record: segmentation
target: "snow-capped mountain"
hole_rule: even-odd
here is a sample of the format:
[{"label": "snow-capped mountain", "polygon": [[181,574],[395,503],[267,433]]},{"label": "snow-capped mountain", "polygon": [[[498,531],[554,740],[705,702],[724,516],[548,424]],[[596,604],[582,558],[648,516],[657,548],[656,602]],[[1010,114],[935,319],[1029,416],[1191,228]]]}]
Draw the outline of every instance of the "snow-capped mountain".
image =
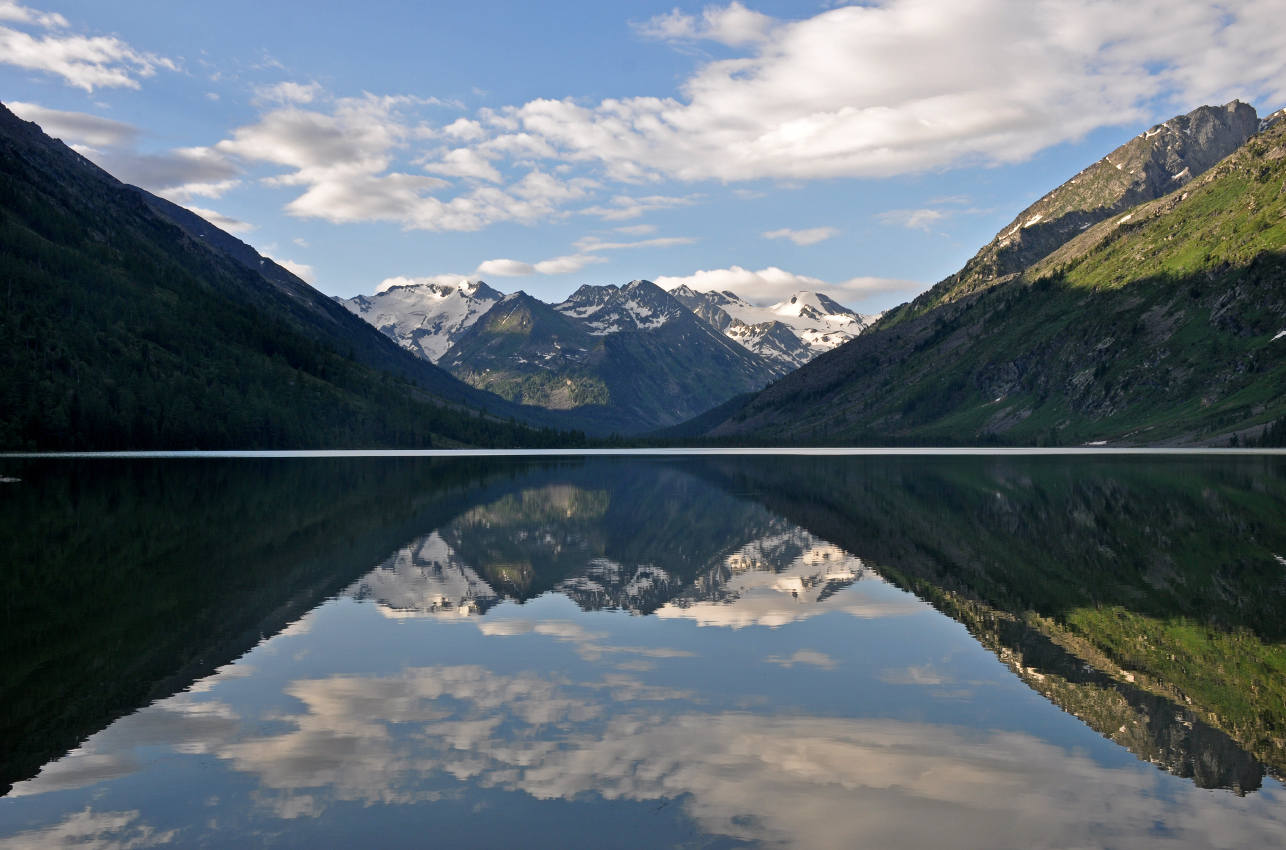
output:
[{"label": "snow-capped mountain", "polygon": [[353,298],[336,300],[396,341],[403,347],[435,363],[471,325],[501,299],[502,294],[478,279],[456,285],[428,282],[393,286],[369,296],[359,295]]},{"label": "snow-capped mountain", "polygon": [[669,293],[680,303],[744,347],[773,362],[782,374],[851,339],[875,321],[879,315],[864,316],[841,305],[820,292],[801,291],[780,302],[767,307],[754,305],[732,292],[698,292],[682,284]]},{"label": "snow-capped mountain", "polygon": [[601,286],[583,285],[564,302],[554,305],[554,309],[568,316],[582,320],[589,333],[600,336],[627,330],[652,330],[680,317],[685,311],[682,304],[648,281],[635,280],[621,287],[613,285]]},{"label": "snow-capped mountain", "polygon": [[519,403],[576,412],[575,426],[594,433],[631,433],[675,425],[742,393],[753,391],[858,334],[877,317],[864,317],[817,292],[801,292],[769,307],[757,306],[731,292],[700,293],[682,286],[669,293],[646,279],[620,285],[583,285],[561,303],[550,305],[519,291],[506,296],[479,280],[455,285],[430,282],[391,286],[374,294],[336,300],[407,349],[435,363],[467,383]]},{"label": "snow-capped mountain", "polygon": [[465,382],[515,402],[562,410],[575,410],[585,417],[585,429],[605,433],[632,433],[676,425],[738,395],[761,388],[783,371],[777,363],[739,346],[651,281],[634,281],[624,286],[584,286],[562,303],[552,307],[522,292],[505,296],[458,338],[441,358],[441,366]]},{"label": "snow-capped mountain", "polygon": [[431,616],[465,616],[482,613],[500,601],[500,597],[472,567],[464,563],[436,531],[397,551],[386,561],[350,586],[343,595],[362,601],[374,602],[385,616],[392,618]]}]

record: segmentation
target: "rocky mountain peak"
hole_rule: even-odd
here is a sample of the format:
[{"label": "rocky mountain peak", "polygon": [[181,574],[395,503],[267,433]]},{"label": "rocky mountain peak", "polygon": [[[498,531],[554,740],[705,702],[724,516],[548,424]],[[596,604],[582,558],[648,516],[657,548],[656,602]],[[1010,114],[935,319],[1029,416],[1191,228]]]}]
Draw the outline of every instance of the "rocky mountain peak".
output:
[{"label": "rocky mountain peak", "polygon": [[1253,107],[1236,99],[1222,106],[1202,106],[1149,128],[1083,170],[1024,210],[956,274],[946,279],[913,302],[912,313],[918,313],[940,303],[955,300],[1027,269],[1091,226],[1139,204],[1156,199],[1180,188],[1244,145],[1262,126]]}]

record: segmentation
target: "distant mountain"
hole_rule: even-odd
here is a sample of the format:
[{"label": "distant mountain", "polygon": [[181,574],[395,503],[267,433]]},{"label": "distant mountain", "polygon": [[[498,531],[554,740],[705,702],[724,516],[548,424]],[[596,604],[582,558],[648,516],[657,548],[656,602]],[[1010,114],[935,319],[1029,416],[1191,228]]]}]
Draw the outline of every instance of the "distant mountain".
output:
[{"label": "distant mountain", "polygon": [[[1029,209],[961,271],[908,305],[895,309],[854,341],[811,362],[772,385],[711,430],[713,435],[753,441],[1075,444],[1085,442],[1182,443],[1255,439],[1269,423],[1286,421],[1286,191],[1286,122],[1276,121],[1261,132],[1253,108],[1235,102],[1221,109],[1205,107],[1145,132]],[[1123,205],[1164,191],[1165,183],[1182,187],[1133,208]]]},{"label": "distant mountain", "polygon": [[[526,411],[468,386],[424,360],[410,354],[281,267],[187,210],[120,182],[62,144],[0,106],[0,277],[7,285],[0,332],[0,448],[15,449],[266,448],[385,445],[483,445],[546,444],[557,437],[507,423],[509,417],[547,422],[545,411]],[[467,408],[490,410],[494,417],[480,418]]]},{"label": "distant mountain", "polygon": [[504,296],[481,280],[465,282],[457,285],[431,282],[392,286],[369,296],[359,295],[353,298],[336,300],[410,351],[436,364],[454,342],[482,315]]},{"label": "distant mountain", "polygon": [[863,317],[821,293],[800,292],[770,307],[758,307],[730,292],[697,292],[682,285],[670,293],[641,280],[622,286],[583,286],[561,303],[549,305],[521,292],[506,297],[480,280],[458,285],[429,283],[391,287],[373,295],[336,300],[412,352],[442,366],[462,380],[517,403],[563,412],[560,421],[598,433],[632,433],[673,425],[744,392],[750,392],[852,338],[879,317]]},{"label": "distant mountain", "polygon": [[739,344],[769,360],[783,374],[846,342],[872,324],[879,316],[863,316],[841,305],[822,293],[802,291],[766,308],[753,305],[730,291],[699,292],[681,284],[670,293],[685,306]]},{"label": "distant mountain", "polygon": [[466,382],[518,403],[570,411],[581,417],[586,429],[636,433],[680,423],[739,394],[761,388],[777,374],[767,361],[735,344],[650,281],[634,281],[624,286],[583,286],[567,300],[552,307],[522,292],[506,296],[469,327],[440,359],[441,365]]}]

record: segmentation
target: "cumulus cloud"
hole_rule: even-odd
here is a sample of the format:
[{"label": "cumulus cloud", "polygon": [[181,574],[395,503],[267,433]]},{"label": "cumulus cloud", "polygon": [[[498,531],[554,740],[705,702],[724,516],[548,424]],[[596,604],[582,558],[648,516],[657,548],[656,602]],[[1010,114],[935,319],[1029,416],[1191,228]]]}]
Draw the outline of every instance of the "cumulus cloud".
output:
[{"label": "cumulus cloud", "polygon": [[201,146],[176,148],[167,151],[143,153],[138,150],[141,134],[137,128],[129,124],[91,114],[50,109],[34,103],[15,101],[8,106],[22,118],[36,122],[48,133],[61,138],[74,149],[125,183],[136,185],[181,204],[187,204],[195,197],[218,198],[239,183],[240,167],[217,149]]},{"label": "cumulus cloud", "polygon": [[443,154],[440,160],[424,164],[424,169],[429,172],[451,177],[460,177],[486,180],[492,182],[500,182],[502,177],[499,171],[486,159],[473,150],[466,148],[456,148]]},{"label": "cumulus cloud", "polygon": [[684,276],[660,276],[655,279],[656,284],[667,290],[683,285],[699,291],[716,291],[731,290],[750,300],[766,302],[779,299],[802,290],[822,291],[841,302],[877,295],[894,294],[911,295],[924,289],[926,284],[908,280],[863,276],[836,282],[830,282],[811,276],[793,273],[774,266],[753,270],[736,265],[727,268],[703,270]]},{"label": "cumulus cloud", "polygon": [[140,88],[140,78],[152,77],[159,69],[177,71],[179,66],[170,59],[136,49],[119,38],[106,36],[89,36],[67,33],[68,21],[61,14],[41,12],[7,0],[0,3],[0,21],[46,30],[37,34],[7,26],[0,26],[0,63],[59,76],[69,85],[91,93],[97,88]]},{"label": "cumulus cloud", "polygon": [[838,229],[833,227],[819,227],[797,230],[786,228],[764,232],[762,237],[770,239],[788,239],[798,246],[809,246],[826,240],[838,234]]},{"label": "cumulus cloud", "polygon": [[[398,170],[396,163],[416,141],[433,137],[437,132],[410,115],[413,108],[442,103],[433,99],[369,95],[337,99],[321,108],[307,109],[294,105],[266,111],[255,123],[239,127],[215,146],[219,152],[251,161],[285,167],[285,172],[266,179],[270,186],[305,188],[284,207],[289,214],[340,223],[387,220],[412,230],[473,231],[501,221],[533,222],[559,216],[561,204],[585,196],[593,182],[585,178],[560,180],[537,168],[504,185],[476,185],[457,191],[450,180]],[[468,148],[456,148],[437,159],[421,157],[422,167],[448,177],[500,182],[503,178],[482,153]]]},{"label": "cumulus cloud", "polygon": [[314,283],[316,278],[315,269],[310,265],[283,258],[271,257],[274,262],[286,269],[296,276],[308,283]]},{"label": "cumulus cloud", "polygon": [[677,9],[654,17],[643,23],[634,25],[635,31],[645,37],[671,41],[708,40],[735,47],[764,41],[777,22],[769,16],[749,9],[739,2],[732,2],[729,6],[721,8],[716,6],[707,7],[699,18],[681,12]]},{"label": "cumulus cloud", "polygon": [[591,264],[604,262],[603,258],[584,253],[560,256],[533,263],[504,258],[488,260],[480,263],[475,272],[478,277],[518,277],[534,275],[556,275],[576,272]]},{"label": "cumulus cloud", "polygon": [[699,18],[675,11],[640,26],[640,32],[665,39],[711,39],[741,48],[741,55],[704,63],[684,82],[677,95],[606,99],[596,104],[543,98],[487,112],[483,121],[499,139],[519,134],[555,150],[560,160],[595,164],[616,180],[635,182],[662,177],[691,181],[890,176],[961,165],[1020,162],[1043,148],[1080,138],[1096,128],[1148,121],[1161,102],[1167,111],[1234,97],[1286,100],[1286,28],[1279,27],[1281,0],[1174,4],[1168,0],[1141,0],[1126,7],[1108,0],[1077,3],[1043,0],[1016,5],[1006,0],[887,0],[832,9],[798,21],[770,21],[738,4],[709,9]]}]

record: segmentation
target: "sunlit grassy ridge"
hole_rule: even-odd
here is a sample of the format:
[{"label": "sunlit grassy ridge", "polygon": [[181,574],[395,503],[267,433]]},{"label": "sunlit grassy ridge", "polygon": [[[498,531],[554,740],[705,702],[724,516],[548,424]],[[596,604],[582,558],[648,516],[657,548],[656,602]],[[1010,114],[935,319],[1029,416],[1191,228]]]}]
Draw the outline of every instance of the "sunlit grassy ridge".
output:
[{"label": "sunlit grassy ridge", "polygon": [[1279,122],[1184,189],[1093,226],[1022,275],[917,315],[896,313],[853,342],[822,357],[770,387],[713,432],[718,436],[760,435],[768,439],[799,442],[961,444],[985,442],[1056,445],[1096,441],[1159,443],[1254,438],[1265,425],[1286,417],[1286,340],[1275,336],[1286,327],[1286,122]]}]

